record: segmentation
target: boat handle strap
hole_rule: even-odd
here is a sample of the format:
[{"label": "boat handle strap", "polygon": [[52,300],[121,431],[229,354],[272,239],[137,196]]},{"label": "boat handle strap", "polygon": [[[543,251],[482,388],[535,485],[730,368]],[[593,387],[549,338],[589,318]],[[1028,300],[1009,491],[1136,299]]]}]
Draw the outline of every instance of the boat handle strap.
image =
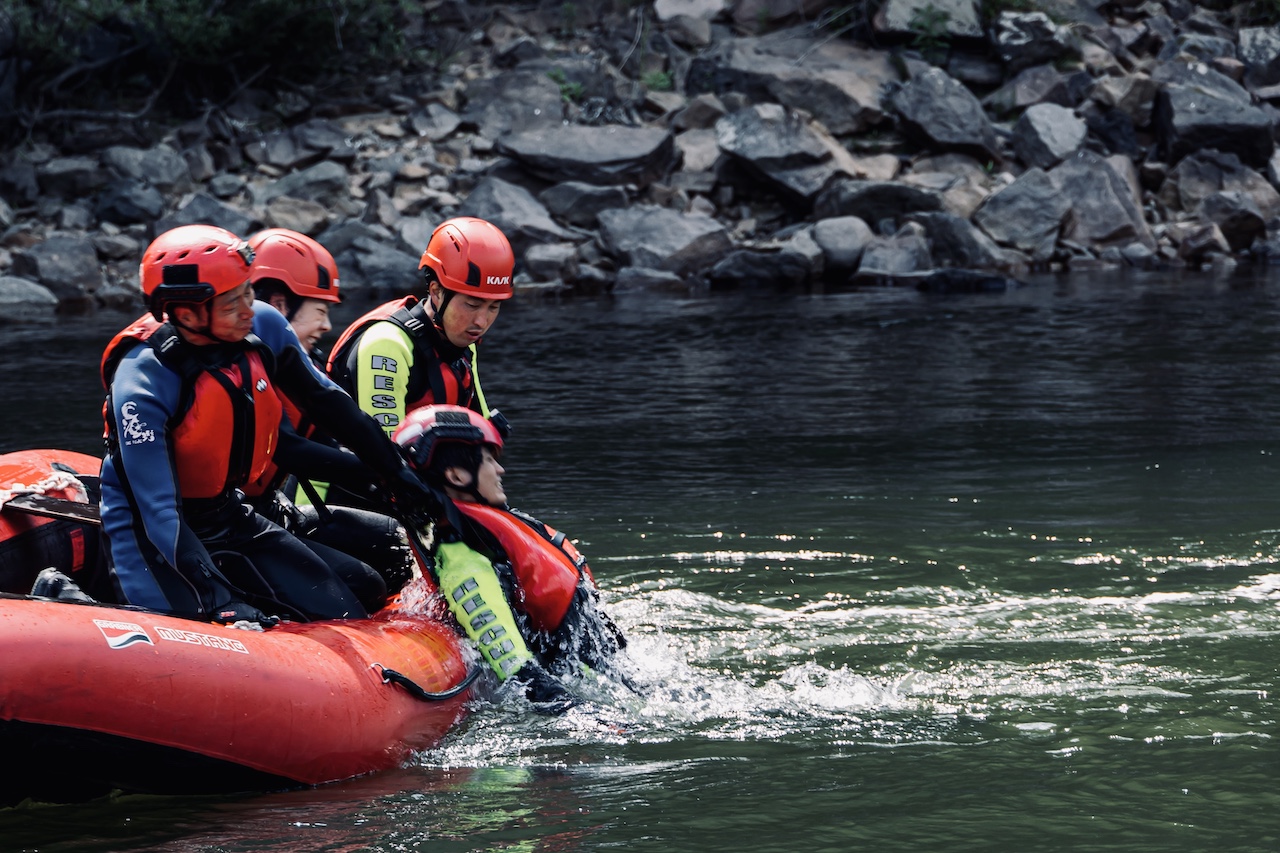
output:
[{"label": "boat handle strap", "polygon": [[423,701],[442,701],[455,697],[471,686],[481,673],[479,667],[470,667],[467,674],[459,684],[447,690],[440,692],[433,692],[427,691],[408,677],[397,671],[376,663],[372,665],[381,671],[383,683],[394,683],[400,686],[413,698]]}]

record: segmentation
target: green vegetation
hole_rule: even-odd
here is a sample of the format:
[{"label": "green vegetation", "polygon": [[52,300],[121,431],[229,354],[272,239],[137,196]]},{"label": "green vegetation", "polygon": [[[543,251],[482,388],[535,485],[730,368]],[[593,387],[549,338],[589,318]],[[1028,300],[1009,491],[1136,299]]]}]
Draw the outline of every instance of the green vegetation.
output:
[{"label": "green vegetation", "polygon": [[402,0],[238,0],[234,4],[221,0],[6,0],[0,9],[0,42],[12,45],[4,56],[16,77],[14,115],[0,114],[0,132],[25,131],[56,113],[75,111],[79,118],[111,114],[142,115],[157,101],[178,113],[225,100],[251,81],[309,83],[326,74],[393,71],[411,55],[405,39],[408,5]]},{"label": "green vegetation", "polygon": [[673,87],[673,80],[671,74],[665,71],[656,70],[645,73],[641,81],[648,90],[655,91],[670,91]]},{"label": "green vegetation", "polygon": [[559,86],[561,98],[567,102],[580,102],[584,93],[583,84],[568,80],[564,70],[559,68],[554,68],[546,72],[547,76]]},{"label": "green vegetation", "polygon": [[912,44],[929,59],[945,53],[950,43],[950,37],[947,28],[951,15],[930,2],[915,11],[907,26],[913,33]]}]

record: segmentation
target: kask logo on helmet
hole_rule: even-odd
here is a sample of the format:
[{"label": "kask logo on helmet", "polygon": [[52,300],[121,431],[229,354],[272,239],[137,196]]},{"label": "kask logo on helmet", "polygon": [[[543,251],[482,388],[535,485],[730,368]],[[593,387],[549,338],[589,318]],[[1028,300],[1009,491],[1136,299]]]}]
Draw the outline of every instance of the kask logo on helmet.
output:
[{"label": "kask logo on helmet", "polygon": [[510,276],[486,276],[486,285],[491,286],[495,285],[502,286],[508,285],[510,282]]}]

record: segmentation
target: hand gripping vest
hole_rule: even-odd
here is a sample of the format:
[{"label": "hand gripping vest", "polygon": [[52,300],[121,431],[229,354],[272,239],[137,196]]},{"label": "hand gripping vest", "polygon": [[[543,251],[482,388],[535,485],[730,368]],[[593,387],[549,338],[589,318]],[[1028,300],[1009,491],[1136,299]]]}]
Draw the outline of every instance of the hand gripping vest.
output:
[{"label": "hand gripping vest", "polygon": [[[100,367],[102,379],[108,390],[120,359],[141,342],[152,347],[161,363],[184,379],[183,402],[167,424],[180,493],[183,498],[211,498],[241,487],[262,476],[269,466],[275,448],[283,406],[271,380],[268,364],[274,361],[269,351],[251,334],[226,366],[212,368],[202,365],[173,328],[146,315],[117,334],[106,347]],[[109,408],[103,412],[109,448],[117,441]]]}]

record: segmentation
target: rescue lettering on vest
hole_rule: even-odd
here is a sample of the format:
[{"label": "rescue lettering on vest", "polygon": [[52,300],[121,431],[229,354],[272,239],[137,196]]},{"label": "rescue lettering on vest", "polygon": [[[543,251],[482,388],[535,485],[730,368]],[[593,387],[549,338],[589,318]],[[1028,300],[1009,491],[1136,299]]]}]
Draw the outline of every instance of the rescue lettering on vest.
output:
[{"label": "rescue lettering on vest", "polygon": [[391,373],[397,373],[397,364],[396,360],[385,356],[376,355],[371,357],[371,370],[384,370]]}]

